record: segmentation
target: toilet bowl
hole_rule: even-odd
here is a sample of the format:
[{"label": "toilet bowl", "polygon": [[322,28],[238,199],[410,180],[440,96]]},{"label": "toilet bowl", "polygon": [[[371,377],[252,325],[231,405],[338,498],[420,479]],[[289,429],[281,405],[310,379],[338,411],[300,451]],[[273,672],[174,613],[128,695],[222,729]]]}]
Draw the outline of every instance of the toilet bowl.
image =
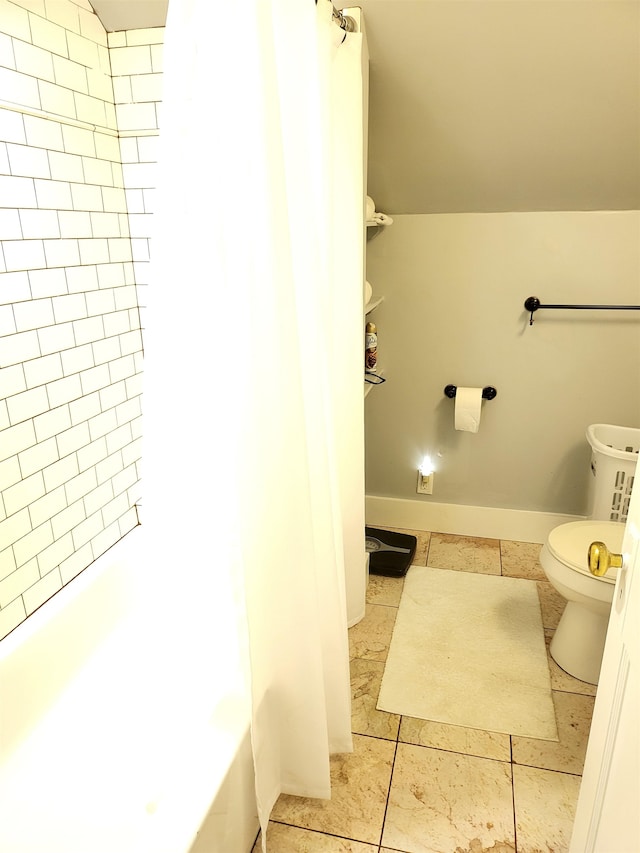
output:
[{"label": "toilet bowl", "polygon": [[541,551],[540,562],[549,581],[567,601],[565,608],[550,645],[551,656],[561,668],[578,679],[597,685],[601,665],[617,570],[611,567],[603,577],[590,574],[587,555],[590,544],[595,541],[603,541],[611,552],[620,553],[625,525],[618,522],[590,520],[562,524],[551,531]]}]

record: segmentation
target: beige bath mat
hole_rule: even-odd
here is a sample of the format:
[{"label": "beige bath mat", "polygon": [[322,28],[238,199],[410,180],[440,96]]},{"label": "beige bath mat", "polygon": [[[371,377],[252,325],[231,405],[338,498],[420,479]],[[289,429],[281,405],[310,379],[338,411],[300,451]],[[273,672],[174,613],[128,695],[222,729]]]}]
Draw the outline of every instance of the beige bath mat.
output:
[{"label": "beige bath mat", "polygon": [[454,725],[541,739],[558,740],[539,601],[535,581],[417,566],[412,566],[407,574],[381,686],[377,707],[381,710]]}]

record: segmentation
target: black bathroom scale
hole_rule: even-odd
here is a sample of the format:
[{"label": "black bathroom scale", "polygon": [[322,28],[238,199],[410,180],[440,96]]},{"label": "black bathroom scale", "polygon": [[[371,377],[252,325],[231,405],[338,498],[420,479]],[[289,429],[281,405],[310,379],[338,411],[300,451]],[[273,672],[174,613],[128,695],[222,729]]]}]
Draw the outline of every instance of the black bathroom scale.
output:
[{"label": "black bathroom scale", "polygon": [[401,577],[405,575],[414,557],[417,545],[417,538],[411,535],[365,527],[365,540],[366,550],[369,555],[369,572],[373,574],[395,577]]}]

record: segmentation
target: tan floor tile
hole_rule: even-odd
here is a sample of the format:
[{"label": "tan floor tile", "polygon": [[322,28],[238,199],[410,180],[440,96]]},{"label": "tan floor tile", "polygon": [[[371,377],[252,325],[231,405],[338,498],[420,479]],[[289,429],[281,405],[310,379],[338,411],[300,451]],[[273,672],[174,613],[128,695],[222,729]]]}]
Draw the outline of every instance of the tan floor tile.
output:
[{"label": "tan floor tile", "polygon": [[369,603],[398,607],[399,605],[404,583],[404,577],[400,578],[396,578],[370,574],[367,588],[366,601]]},{"label": "tan floor tile", "polygon": [[[270,822],[267,831],[268,853],[378,853],[378,845],[371,845],[318,832],[277,823]],[[262,853],[260,834],[253,849],[253,853]]]},{"label": "tan floor tile", "polygon": [[494,853],[514,853],[515,847],[510,764],[401,743],[397,752],[382,842],[383,846],[412,853],[435,853],[489,849]]},{"label": "tan floor tile", "polygon": [[354,659],[350,661],[351,677],[352,701],[352,732],[392,740],[397,739],[400,722],[400,715],[377,710],[376,706],[385,665],[381,662],[359,659]]},{"label": "tan floor tile", "polygon": [[569,674],[560,667],[551,656],[549,648],[551,636],[546,639],[548,662],[549,666],[552,690],[592,696],[596,696],[597,686],[580,680]]},{"label": "tan floor tile", "polygon": [[537,581],[537,587],[540,600],[543,625],[545,632],[554,631],[557,626],[566,605],[566,601],[555,589],[548,581]]},{"label": "tan floor tile", "polygon": [[349,647],[350,659],[359,658],[382,661],[386,660],[397,613],[397,608],[381,605],[367,604],[365,614],[361,621],[349,629]]},{"label": "tan floor tile", "polygon": [[396,744],[382,739],[354,735],[354,753],[331,756],[331,781],[332,793],[330,801],[281,795],[275,805],[271,816],[272,820],[308,829],[312,829],[372,844],[379,843]]},{"label": "tan floor tile", "polygon": [[546,580],[546,576],[539,561],[540,552],[542,547],[540,544],[505,540],[501,540],[500,544],[502,571],[502,576],[519,577],[537,580]]},{"label": "tan floor tile", "polygon": [[531,767],[513,766],[517,848],[519,853],[540,853],[550,851],[561,853],[568,851],[573,825],[581,777]]},{"label": "tan floor tile", "polygon": [[582,773],[594,704],[594,697],[553,691],[553,695],[558,731],[559,742],[548,741],[512,736],[513,760],[515,764],[525,765],[577,775]]},{"label": "tan floor tile", "polygon": [[499,575],[501,574],[500,550],[500,542],[496,539],[469,537],[438,533],[431,533],[427,564],[431,567]]},{"label": "tan floor tile", "polygon": [[451,725],[404,716],[401,720],[399,737],[400,741],[459,753],[509,762],[511,759],[510,735]]}]

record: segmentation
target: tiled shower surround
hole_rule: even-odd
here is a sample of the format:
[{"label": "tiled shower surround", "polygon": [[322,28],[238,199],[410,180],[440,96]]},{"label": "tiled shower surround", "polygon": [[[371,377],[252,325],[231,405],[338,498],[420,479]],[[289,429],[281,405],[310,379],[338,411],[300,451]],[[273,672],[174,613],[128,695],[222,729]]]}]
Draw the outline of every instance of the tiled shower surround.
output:
[{"label": "tiled shower surround", "polygon": [[148,284],[149,236],[158,126],[163,29],[106,33],[87,0],[0,0],[0,639],[138,523],[142,347],[139,289]]}]

